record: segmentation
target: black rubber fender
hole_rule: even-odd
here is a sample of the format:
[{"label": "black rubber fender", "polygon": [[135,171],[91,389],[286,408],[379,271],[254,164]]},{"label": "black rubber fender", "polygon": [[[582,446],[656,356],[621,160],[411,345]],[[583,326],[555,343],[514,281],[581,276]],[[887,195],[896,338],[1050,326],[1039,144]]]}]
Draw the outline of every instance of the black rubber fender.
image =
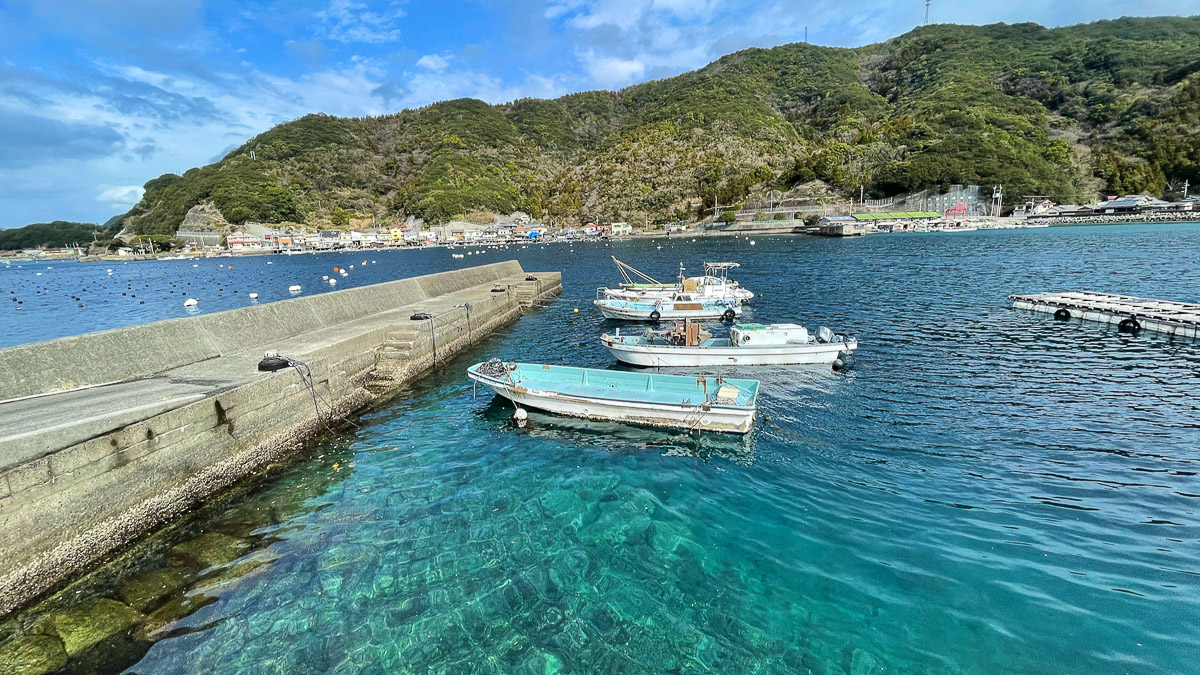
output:
[{"label": "black rubber fender", "polygon": [[727,322],[732,322],[736,317],[736,313],[731,307],[730,309],[726,309],[722,316],[723,320]]},{"label": "black rubber fender", "polygon": [[1054,318],[1060,320],[1067,320],[1072,318],[1070,311],[1065,308],[1060,308],[1054,312]]},{"label": "black rubber fender", "polygon": [[1120,332],[1133,333],[1135,334],[1140,331],[1141,327],[1140,323],[1134,316],[1121,321],[1118,325],[1118,329]]},{"label": "black rubber fender", "polygon": [[649,317],[651,321],[658,322],[661,318],[661,313],[657,310],[655,310],[650,313]]},{"label": "black rubber fender", "polygon": [[258,363],[257,370],[263,372],[275,372],[290,367],[291,363],[289,359],[281,356],[266,356]]}]

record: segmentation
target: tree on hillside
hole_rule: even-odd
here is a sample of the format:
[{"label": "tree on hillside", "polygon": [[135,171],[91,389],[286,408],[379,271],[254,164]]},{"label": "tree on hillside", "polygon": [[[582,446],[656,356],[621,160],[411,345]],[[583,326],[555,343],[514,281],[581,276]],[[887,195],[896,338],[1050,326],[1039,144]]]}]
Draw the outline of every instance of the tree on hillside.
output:
[{"label": "tree on hillside", "polygon": [[329,203],[356,213],[419,217],[435,223],[477,211],[505,213],[522,210],[548,222],[579,223],[590,219],[670,221],[683,215],[697,217],[714,204],[724,207],[820,179],[842,200],[861,193],[879,198],[960,184],[1003,185],[1008,194],[1045,194],[1060,202],[1085,202],[1095,191],[1163,193],[1170,178],[1200,181],[1200,17],[1116,20],[1051,29],[1031,25],[923,26],[886,42],[849,50],[800,43],[734,53],[698,70],[609,92],[585,92],[551,100],[525,99],[497,106],[462,98],[382,117],[349,119],[313,114],[263,132],[215,164],[148,181],[143,199],[124,217],[125,225],[138,234],[173,234],[191,206],[211,200],[234,222],[308,222],[325,218]]}]

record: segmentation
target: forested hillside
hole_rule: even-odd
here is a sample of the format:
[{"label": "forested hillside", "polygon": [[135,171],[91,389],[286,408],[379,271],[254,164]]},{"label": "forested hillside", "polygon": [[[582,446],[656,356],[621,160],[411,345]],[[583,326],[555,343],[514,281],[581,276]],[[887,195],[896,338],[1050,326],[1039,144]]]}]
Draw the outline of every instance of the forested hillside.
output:
[{"label": "forested hillside", "polygon": [[54,221],[50,223],[37,223],[18,228],[0,230],[0,250],[18,250],[42,248],[61,248],[76,245],[87,247],[95,241],[111,241],[121,228],[115,225],[101,225],[64,221]]},{"label": "forested hillside", "polygon": [[230,221],[330,223],[355,213],[387,223],[411,214],[437,223],[476,210],[523,211],[564,222],[598,219],[659,222],[696,216],[697,202],[733,204],[757,192],[821,179],[847,196],[860,188],[877,197],[957,183],[1003,184],[1008,195],[1045,194],[1061,202],[1076,202],[1107,193],[1165,194],[1187,179],[1200,184],[1200,18],[1121,19],[1051,30],[1036,25],[926,26],[884,43],[856,49],[825,48],[802,43],[733,53],[697,71],[612,92],[585,92],[551,100],[526,99],[495,106],[464,98],[376,118],[346,119],[313,114],[262,133],[214,164],[147,182],[145,197],[125,218],[124,226],[137,233],[174,233],[189,206],[213,200]]}]

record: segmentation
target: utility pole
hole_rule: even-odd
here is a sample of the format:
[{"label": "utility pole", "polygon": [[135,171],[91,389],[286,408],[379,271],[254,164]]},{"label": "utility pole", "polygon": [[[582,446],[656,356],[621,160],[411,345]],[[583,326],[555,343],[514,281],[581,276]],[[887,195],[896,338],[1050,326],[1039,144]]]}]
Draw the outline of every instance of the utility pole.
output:
[{"label": "utility pole", "polygon": [[1186,178],[1183,185],[1183,198],[1185,201],[1188,197],[1189,186],[1190,186],[1189,182]]},{"label": "utility pole", "polygon": [[930,5],[931,0],[925,0],[925,14],[924,25],[928,25],[929,21],[929,17]]},{"label": "utility pole", "polygon": [[805,26],[804,31],[804,42],[808,44],[808,28],[809,27]]}]

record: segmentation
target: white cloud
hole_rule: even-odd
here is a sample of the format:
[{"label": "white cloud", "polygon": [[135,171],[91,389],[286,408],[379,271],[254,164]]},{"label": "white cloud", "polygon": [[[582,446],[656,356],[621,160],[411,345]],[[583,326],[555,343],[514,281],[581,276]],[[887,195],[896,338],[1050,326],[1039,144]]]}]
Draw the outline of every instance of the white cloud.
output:
[{"label": "white cloud", "polygon": [[[609,25],[617,26],[623,29],[629,29],[637,25],[643,18],[652,5],[651,0],[610,0],[602,2],[592,1],[575,5],[579,10],[569,17],[568,23],[575,28],[586,29]],[[564,15],[571,14],[569,9]]]},{"label": "white cloud", "polygon": [[589,78],[595,85],[606,88],[620,87],[631,83],[645,75],[646,65],[637,59],[623,59],[616,57],[597,56],[593,50],[589,50],[579,56]]},{"label": "white cloud", "polygon": [[691,0],[653,0],[652,6],[656,9],[672,13],[680,17],[688,18],[702,16],[709,10],[709,6],[715,4],[715,1]]},{"label": "white cloud", "polygon": [[435,54],[428,54],[421,57],[416,63],[417,66],[436,72],[442,72],[449,66],[449,60],[442,56]]},{"label": "white cloud", "polygon": [[316,32],[318,37],[345,43],[387,43],[396,41],[401,37],[401,30],[395,25],[406,13],[394,2],[381,12],[372,11],[366,3],[353,0],[332,0],[327,8],[314,14],[320,23]]},{"label": "white cloud", "polygon": [[144,192],[143,187],[139,185],[119,186],[113,186],[101,185],[102,190],[96,200],[105,205],[131,207],[141,199]]}]

